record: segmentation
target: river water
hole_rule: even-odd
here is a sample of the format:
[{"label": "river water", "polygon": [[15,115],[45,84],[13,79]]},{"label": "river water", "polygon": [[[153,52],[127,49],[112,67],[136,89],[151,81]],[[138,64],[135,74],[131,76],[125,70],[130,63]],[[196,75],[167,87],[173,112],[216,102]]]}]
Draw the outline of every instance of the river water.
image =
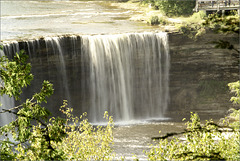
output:
[{"label": "river water", "polygon": [[146,25],[128,20],[132,14],[136,14],[137,11],[131,11],[110,6],[109,2],[103,1],[1,1],[1,40],[37,37],[46,36],[60,35],[67,34],[98,34],[130,32],[141,31],[149,29],[150,27]]}]

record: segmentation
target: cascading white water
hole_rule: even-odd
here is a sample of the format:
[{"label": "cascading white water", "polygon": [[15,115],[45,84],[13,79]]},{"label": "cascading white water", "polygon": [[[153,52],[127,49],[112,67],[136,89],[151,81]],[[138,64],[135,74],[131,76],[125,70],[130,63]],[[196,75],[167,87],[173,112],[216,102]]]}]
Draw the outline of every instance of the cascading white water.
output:
[{"label": "cascading white water", "polygon": [[60,43],[61,41],[61,37],[52,37],[54,38],[49,38],[45,39],[46,44],[47,48],[49,47],[53,49],[54,49],[54,54],[58,54],[57,55],[59,58],[60,63],[58,69],[60,72],[62,76],[61,79],[62,77],[62,86],[65,88],[63,89],[66,97],[63,99],[68,100],[70,107],[71,105],[71,100],[69,88],[68,84],[68,80],[66,72],[66,66],[64,57],[62,48]]},{"label": "cascading white water", "polygon": [[90,57],[90,66],[91,112],[89,113],[94,114],[93,122],[99,121],[104,112],[105,111],[109,111],[111,115],[114,115],[115,120],[128,121],[134,119],[144,119],[156,117],[157,118],[162,117],[167,107],[169,99],[168,78],[169,80],[169,58],[167,37],[167,33],[145,33],[139,34],[105,35],[93,36],[83,36],[83,45]]},{"label": "cascading white water", "polygon": [[113,36],[89,36],[83,37],[83,42],[84,46],[89,53],[91,65],[90,68],[91,107],[91,113],[97,114],[93,121],[97,121],[103,115],[104,111],[108,111],[112,114],[115,114],[116,119],[124,120],[127,121],[133,118],[133,105],[132,98],[133,92],[131,89],[133,82],[133,78],[132,74],[134,74],[131,70],[133,69],[132,65],[132,49],[129,36],[125,35],[123,36],[115,35]]},{"label": "cascading white water", "polygon": [[[158,118],[164,117],[164,112],[166,111],[169,100],[169,75],[170,61],[168,45],[168,37],[166,33],[127,33],[129,34],[107,35],[79,36],[47,38],[43,39],[25,42],[25,49],[30,56],[30,60],[33,67],[32,71],[35,76],[35,79],[39,79],[29,88],[36,88],[44,79],[49,80],[54,84],[55,92],[53,98],[49,100],[50,108],[54,114],[57,114],[58,109],[62,102],[60,99],[67,99],[74,109],[75,114],[79,115],[83,112],[87,112],[90,121],[95,122],[103,121],[103,115],[106,110],[117,121],[125,121]],[[4,46],[5,52],[11,55],[13,49],[18,48],[16,43]],[[27,93],[31,93],[29,89]]]}]

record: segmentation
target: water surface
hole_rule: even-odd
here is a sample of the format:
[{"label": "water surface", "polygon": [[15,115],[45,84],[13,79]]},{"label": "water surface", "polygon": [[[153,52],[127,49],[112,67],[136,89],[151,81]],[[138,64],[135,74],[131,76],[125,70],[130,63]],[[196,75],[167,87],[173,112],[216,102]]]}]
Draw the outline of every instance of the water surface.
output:
[{"label": "water surface", "polygon": [[135,12],[110,6],[110,3],[106,1],[1,1],[1,40],[38,37],[41,36],[49,36],[67,34],[100,34],[130,32],[141,31],[144,29],[148,28],[147,25],[142,24],[138,22],[134,22],[129,20],[130,16]]}]

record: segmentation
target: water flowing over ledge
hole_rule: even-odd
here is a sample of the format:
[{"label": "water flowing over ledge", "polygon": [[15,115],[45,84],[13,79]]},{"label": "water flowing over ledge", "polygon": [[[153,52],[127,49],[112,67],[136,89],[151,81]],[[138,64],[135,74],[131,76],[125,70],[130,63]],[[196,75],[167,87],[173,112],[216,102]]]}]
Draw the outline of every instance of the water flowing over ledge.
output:
[{"label": "water flowing over ledge", "polygon": [[69,105],[74,108],[75,114],[79,115],[83,112],[87,112],[90,121],[95,122],[103,121],[103,117],[104,111],[108,111],[110,115],[112,115],[116,121],[125,121],[146,119],[153,118],[162,118],[167,108],[169,100],[169,78],[170,60],[167,33],[126,33],[128,34],[81,36],[51,37],[21,42],[15,42],[4,45],[4,51],[7,56],[11,58],[19,50],[24,49],[29,56],[32,64],[32,71],[35,76],[35,79],[30,87],[25,90],[23,98],[29,97],[32,93],[37,92],[43,80],[50,80],[54,85],[55,93],[49,101],[48,106],[51,112],[55,115],[61,115],[58,111],[63,99],[68,99]]}]

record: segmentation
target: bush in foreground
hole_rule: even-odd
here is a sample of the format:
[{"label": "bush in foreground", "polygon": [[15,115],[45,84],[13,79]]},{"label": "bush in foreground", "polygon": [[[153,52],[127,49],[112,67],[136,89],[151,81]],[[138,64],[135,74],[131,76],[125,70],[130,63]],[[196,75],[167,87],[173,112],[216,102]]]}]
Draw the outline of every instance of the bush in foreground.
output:
[{"label": "bush in foreground", "polygon": [[195,113],[191,114],[190,122],[186,122],[187,128],[186,130],[181,138],[175,137],[168,139],[168,136],[173,136],[171,134],[167,134],[169,135],[161,138],[158,144],[152,147],[150,151],[146,152],[147,156],[148,156],[149,160],[239,160],[240,158],[239,151],[240,153],[240,143],[239,128],[233,128],[230,126],[220,126],[211,121],[206,121],[205,125],[201,124],[199,116]]},{"label": "bush in foreground", "polygon": [[[230,109],[231,112],[226,118],[222,119],[219,125],[215,123],[211,120],[206,120],[205,124],[201,124],[200,117],[195,113],[191,113],[190,121],[186,123],[187,128],[184,132],[176,133],[171,133],[159,138],[160,140],[157,145],[153,145],[150,151],[145,152],[149,159],[150,160],[240,160],[240,109]],[[240,104],[240,83],[238,80],[237,82],[229,83],[228,85],[231,92],[235,94],[230,100],[235,104]],[[181,137],[175,137],[174,135],[181,135]],[[173,138],[170,137],[174,136]]]},{"label": "bush in foreground", "polygon": [[[108,122],[106,127],[99,126],[95,128],[88,121],[85,117],[85,114],[79,118],[72,116],[72,109],[67,107],[67,102],[65,101],[60,109],[66,116],[66,118],[54,118],[46,108],[42,106],[43,102],[47,102],[46,98],[53,94],[53,86],[49,81],[44,81],[40,92],[33,95],[32,98],[26,100],[22,104],[10,109],[1,109],[0,114],[11,113],[16,115],[16,119],[7,125],[0,127],[0,156],[1,160],[74,160],[108,160],[113,159],[114,155],[111,148],[111,145],[113,141],[112,131],[113,127],[113,122],[112,117],[108,117],[107,112],[104,116]],[[30,84],[31,80],[33,79],[33,75],[30,73],[31,69],[31,65],[27,61],[27,57],[22,50],[20,53],[15,56],[13,60],[10,60],[5,57],[1,57],[0,62],[0,70],[1,84],[0,91],[1,95],[5,94],[18,100],[22,92],[22,88]]]}]

